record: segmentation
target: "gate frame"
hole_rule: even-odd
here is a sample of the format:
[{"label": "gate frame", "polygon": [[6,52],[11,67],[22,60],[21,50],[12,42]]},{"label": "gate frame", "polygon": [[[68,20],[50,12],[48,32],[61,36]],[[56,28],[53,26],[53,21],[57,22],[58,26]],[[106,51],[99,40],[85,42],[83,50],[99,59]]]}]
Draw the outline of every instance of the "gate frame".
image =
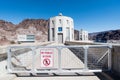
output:
[{"label": "gate frame", "polygon": [[[88,62],[87,64],[88,60],[88,56],[87,58],[88,54],[88,48],[98,48],[102,47],[103,49],[103,47],[108,48],[108,54],[107,52],[108,56],[107,54],[108,58],[108,71],[111,70],[111,63],[112,65],[111,60],[112,57],[111,56],[111,51],[112,45],[83,45],[79,46],[77,45],[74,45],[70,46],[9,46],[7,49],[7,56],[8,54],[7,63],[7,67],[8,73],[30,73],[34,74],[39,73],[57,73],[55,74],[64,73],[84,73],[88,72],[86,73],[91,72],[102,72],[102,71],[101,69],[97,69],[93,70],[88,69]],[[35,58],[34,53],[35,55],[35,50],[39,48],[56,48],[58,51],[58,68],[54,70],[51,69],[51,70],[40,69],[43,70],[45,71],[37,71],[35,68],[35,63],[34,65]],[[84,69],[75,69],[77,70],[72,69],[68,70],[63,70],[65,69],[61,68],[61,50],[64,48],[77,48],[75,47],[83,48],[84,50],[84,59],[85,57],[84,62]],[[16,71],[12,70],[12,66],[11,59],[12,58],[11,53],[11,48],[30,48],[32,51],[33,56],[32,59],[32,67],[30,71]]]}]

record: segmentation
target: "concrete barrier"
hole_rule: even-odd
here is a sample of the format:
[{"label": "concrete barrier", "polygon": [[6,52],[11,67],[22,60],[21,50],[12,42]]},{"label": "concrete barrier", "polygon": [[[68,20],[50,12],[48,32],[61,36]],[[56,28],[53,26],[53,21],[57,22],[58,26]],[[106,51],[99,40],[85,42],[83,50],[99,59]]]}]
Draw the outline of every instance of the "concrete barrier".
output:
[{"label": "concrete barrier", "polygon": [[120,45],[118,46],[119,45],[115,46],[117,45],[113,45],[112,52],[112,72],[117,75],[120,76]]},{"label": "concrete barrier", "polygon": [[67,41],[66,40],[65,45],[93,45],[93,42],[85,42],[73,41]]}]

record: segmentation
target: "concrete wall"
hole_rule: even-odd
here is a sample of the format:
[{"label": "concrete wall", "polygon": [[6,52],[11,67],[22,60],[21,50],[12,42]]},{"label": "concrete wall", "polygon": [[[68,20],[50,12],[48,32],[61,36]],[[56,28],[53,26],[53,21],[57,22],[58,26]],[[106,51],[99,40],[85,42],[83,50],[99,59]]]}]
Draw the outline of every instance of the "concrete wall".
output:
[{"label": "concrete wall", "polygon": [[94,45],[92,41],[87,42],[77,41],[65,41],[65,45]]},{"label": "concrete wall", "polygon": [[113,45],[112,54],[112,69],[113,73],[119,76],[120,76],[120,45],[118,46]]}]

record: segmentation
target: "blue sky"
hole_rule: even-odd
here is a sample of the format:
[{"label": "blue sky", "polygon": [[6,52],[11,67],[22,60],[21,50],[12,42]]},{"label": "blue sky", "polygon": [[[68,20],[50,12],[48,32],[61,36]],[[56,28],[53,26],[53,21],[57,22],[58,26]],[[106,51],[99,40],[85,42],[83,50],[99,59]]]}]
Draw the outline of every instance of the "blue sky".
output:
[{"label": "blue sky", "polygon": [[49,19],[50,17],[58,15],[59,12],[63,13],[63,15],[72,17],[74,19],[75,29],[80,30],[81,28],[86,30],[90,32],[96,32],[110,30],[120,29],[120,0],[1,0],[0,3],[0,19],[5,20],[11,22],[15,24],[17,24],[23,20],[24,19],[29,18],[38,19],[40,18],[45,19]]}]

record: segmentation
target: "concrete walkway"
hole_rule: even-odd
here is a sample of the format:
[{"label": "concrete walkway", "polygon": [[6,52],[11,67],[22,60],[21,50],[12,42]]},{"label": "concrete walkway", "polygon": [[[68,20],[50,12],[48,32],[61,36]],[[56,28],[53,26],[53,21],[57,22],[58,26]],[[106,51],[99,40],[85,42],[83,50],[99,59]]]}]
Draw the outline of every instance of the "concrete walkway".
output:
[{"label": "concrete walkway", "polygon": [[95,76],[72,76],[64,77],[66,76],[62,76],[58,77],[20,77],[13,80],[101,80],[99,79]]}]

